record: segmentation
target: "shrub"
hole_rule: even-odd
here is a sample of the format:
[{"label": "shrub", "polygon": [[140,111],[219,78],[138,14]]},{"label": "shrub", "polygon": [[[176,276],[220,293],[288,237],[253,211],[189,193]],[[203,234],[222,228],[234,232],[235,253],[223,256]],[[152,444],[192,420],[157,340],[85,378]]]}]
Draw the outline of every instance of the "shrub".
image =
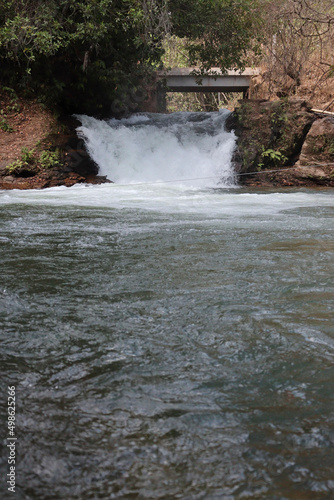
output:
[{"label": "shrub", "polygon": [[39,162],[41,167],[44,168],[52,168],[60,166],[61,164],[59,151],[56,150],[55,152],[47,151],[43,151],[40,156]]}]

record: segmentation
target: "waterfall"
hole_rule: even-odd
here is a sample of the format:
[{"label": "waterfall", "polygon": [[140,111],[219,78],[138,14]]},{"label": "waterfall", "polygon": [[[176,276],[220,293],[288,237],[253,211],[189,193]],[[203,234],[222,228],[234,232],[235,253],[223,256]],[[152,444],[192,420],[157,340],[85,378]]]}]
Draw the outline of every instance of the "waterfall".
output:
[{"label": "waterfall", "polygon": [[182,112],[170,114],[138,114],[122,120],[100,120],[84,115],[77,116],[83,125],[77,129],[79,134],[84,140],[90,155],[99,166],[100,174],[119,184],[125,184],[159,182],[173,182],[189,186],[202,187],[212,186],[229,187],[236,184],[231,162],[231,158],[235,145],[235,136],[223,128],[230,111],[222,110],[213,113],[188,113]]}]

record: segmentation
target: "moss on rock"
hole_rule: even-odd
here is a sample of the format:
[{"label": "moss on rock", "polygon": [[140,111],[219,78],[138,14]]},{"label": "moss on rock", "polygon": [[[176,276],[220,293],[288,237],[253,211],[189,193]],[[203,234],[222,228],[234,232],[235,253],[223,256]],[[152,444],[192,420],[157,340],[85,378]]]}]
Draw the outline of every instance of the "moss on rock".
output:
[{"label": "moss on rock", "polygon": [[314,115],[310,111],[310,107],[305,100],[293,100],[270,101],[252,100],[246,100],[240,101],[240,105],[231,116],[227,125],[230,130],[234,130],[238,138],[238,148],[234,155],[233,160],[237,170],[241,173],[253,172],[258,169],[269,169],[280,166],[293,165],[298,158],[305,138],[314,120]]}]

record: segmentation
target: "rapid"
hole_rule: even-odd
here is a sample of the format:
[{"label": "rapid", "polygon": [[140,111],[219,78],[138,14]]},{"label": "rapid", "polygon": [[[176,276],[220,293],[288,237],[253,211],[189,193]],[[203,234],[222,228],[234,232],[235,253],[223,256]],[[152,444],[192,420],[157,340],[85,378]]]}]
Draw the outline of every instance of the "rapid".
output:
[{"label": "rapid", "polygon": [[[0,340],[2,402],[7,407],[7,386],[16,386],[17,483],[15,499],[189,499],[218,500],[261,499],[331,499],[334,494],[334,410],[333,405],[334,383],[334,205],[332,189],[246,189],[239,186],[230,160],[235,146],[235,135],[223,130],[228,111],[213,113],[179,113],[168,115],[136,115],[128,119],[103,121],[82,115],[79,132],[100,169],[114,184],[0,192],[0,242],[1,262],[0,303],[1,327]],[[2,478],[8,473],[7,424],[6,411],[1,414],[2,443],[1,462]],[[0,485],[0,498],[12,498],[3,479]]]}]

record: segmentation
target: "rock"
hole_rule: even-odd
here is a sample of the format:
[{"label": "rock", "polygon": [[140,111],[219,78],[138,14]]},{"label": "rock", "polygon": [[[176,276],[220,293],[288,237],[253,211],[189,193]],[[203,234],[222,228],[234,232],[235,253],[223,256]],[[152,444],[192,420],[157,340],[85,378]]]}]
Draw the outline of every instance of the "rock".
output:
[{"label": "rock", "polygon": [[316,178],[323,179],[326,175],[325,171],[320,167],[300,167],[300,166],[295,169],[294,173],[296,177],[301,178]]},{"label": "rock", "polygon": [[107,176],[89,176],[86,178],[86,182],[90,184],[98,184],[113,183],[113,181],[109,181],[111,180],[107,179]]},{"label": "rock", "polygon": [[239,101],[240,105],[227,121],[227,129],[234,130],[237,137],[237,149],[234,155],[233,160],[237,171],[244,173],[267,169],[274,169],[288,165],[293,165],[298,158],[305,138],[315,118],[310,111],[310,105],[304,100],[298,99],[275,101],[253,100]]},{"label": "rock", "polygon": [[[243,184],[255,186],[334,186],[334,119],[330,117],[323,118],[311,112],[309,104],[305,100],[297,99],[276,101],[250,100],[240,101],[240,107],[227,119],[227,129],[234,130],[237,137],[237,148],[233,157],[236,170],[243,174],[239,178]],[[261,175],[256,175],[257,171],[261,171]],[[253,175],[244,175],[252,171]]]},{"label": "rock", "polygon": [[70,187],[78,183],[82,183],[86,181],[85,177],[80,176],[79,174],[73,173],[72,172],[64,181],[64,185],[68,187]]},{"label": "rock", "polygon": [[38,174],[38,170],[37,166],[30,165],[26,165],[19,168],[16,168],[14,172],[15,177],[26,178],[33,177]]},{"label": "rock", "polygon": [[294,175],[295,179],[299,180],[304,181],[304,185],[317,185],[329,187],[334,187],[334,164],[331,166],[316,167],[304,166],[298,166],[294,171]]},{"label": "rock", "polygon": [[334,165],[334,119],[330,117],[327,117],[322,119],[317,119],[313,124],[305,139],[297,165],[305,167],[308,166],[313,166],[317,165],[322,166]]},{"label": "rock", "polygon": [[64,167],[69,172],[74,172],[82,176],[97,175],[99,170],[97,165],[91,158],[85,148],[84,141],[76,136],[71,136],[68,140],[64,148],[66,152],[65,156],[65,160]]}]

